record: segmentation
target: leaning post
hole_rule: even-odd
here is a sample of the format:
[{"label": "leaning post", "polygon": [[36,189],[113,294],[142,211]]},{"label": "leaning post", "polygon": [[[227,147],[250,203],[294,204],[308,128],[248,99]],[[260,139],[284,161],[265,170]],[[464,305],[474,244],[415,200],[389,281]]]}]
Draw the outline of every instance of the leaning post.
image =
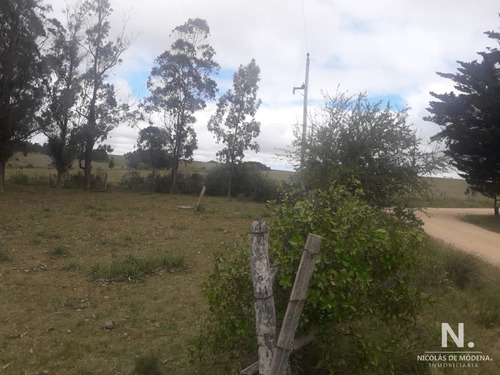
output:
[{"label": "leaning post", "polygon": [[259,370],[259,375],[271,375],[270,367],[276,342],[276,318],[273,294],[271,269],[270,265],[268,249],[268,226],[266,221],[253,221],[250,239],[250,260],[255,302],[254,303],[256,319],[256,331],[258,346]]},{"label": "leaning post", "polygon": [[288,365],[289,356],[293,349],[294,336],[305,301],[310,279],[313,273],[316,257],[319,252],[322,239],[321,237],[313,234],[309,234],[303,251],[301,260],[289,301],[271,364],[269,373],[273,375],[285,375]]}]

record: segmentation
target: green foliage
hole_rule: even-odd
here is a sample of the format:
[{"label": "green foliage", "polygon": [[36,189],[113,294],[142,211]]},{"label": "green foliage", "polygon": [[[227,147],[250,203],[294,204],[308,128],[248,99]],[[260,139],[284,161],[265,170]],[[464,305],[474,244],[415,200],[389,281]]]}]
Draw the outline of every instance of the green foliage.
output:
[{"label": "green foliage", "polygon": [[109,282],[120,282],[124,281],[137,282],[142,281],[145,276],[161,272],[171,272],[185,268],[185,258],[181,255],[166,254],[161,256],[144,258],[140,258],[131,254],[121,261],[114,261],[108,265],[103,265],[96,263],[90,267],[89,275],[98,280]]},{"label": "green foliage", "polygon": [[120,180],[119,185],[123,187],[128,190],[142,190],[141,188],[144,184],[144,179],[140,174],[139,172],[135,171],[130,171],[123,175]]},{"label": "green foliage", "polygon": [[[304,198],[301,192],[287,193],[275,208],[277,217],[271,227],[270,240],[271,263],[277,261],[279,266],[278,278],[274,291],[275,302],[279,316],[283,316],[308,233],[321,235],[323,240],[301,318],[298,335],[313,329],[319,330],[318,339],[310,346],[309,353],[298,353],[296,357],[304,373],[365,373],[369,370],[374,373],[389,373],[398,366],[400,372],[411,367],[409,353],[414,347],[407,334],[422,304],[419,287],[412,278],[418,263],[419,251],[425,238],[420,229],[373,208],[362,200],[362,191],[349,192],[345,187],[332,187],[327,191],[316,190],[310,198]],[[224,267],[219,259],[205,286],[205,294],[209,300],[210,312],[206,325],[196,346],[207,362],[242,367],[250,362],[249,353],[255,353],[253,298],[247,252],[239,251]],[[346,351],[335,349],[338,342],[346,342]],[[391,344],[377,343],[381,339],[391,338]]]},{"label": "green foliage", "polygon": [[[427,189],[427,185],[422,177],[435,171],[439,165],[439,159],[432,153],[421,151],[421,140],[417,137],[412,124],[408,122],[408,109],[394,110],[388,102],[384,107],[382,102],[374,103],[363,93],[354,98],[339,92],[334,96],[326,95],[322,112],[312,120],[314,131],[305,142],[306,149],[304,162],[301,166],[302,178],[308,188],[318,188],[327,189],[332,182],[350,187],[354,178],[359,182],[365,194],[364,199],[376,207],[407,207],[408,201]],[[301,159],[302,138],[298,133],[294,142],[297,151],[290,156],[296,161]]]},{"label": "green foliage", "polygon": [[4,175],[6,163],[23,142],[32,136],[38,129],[37,121],[39,108],[42,104],[47,86],[46,72],[41,52],[46,35],[45,20],[45,14],[49,11],[48,7],[38,0],[14,0],[12,1],[1,1],[0,6],[0,94],[1,99],[0,106],[0,193],[4,192]]},{"label": "green foliage", "polygon": [[396,318],[411,321],[419,306],[418,291],[411,289],[407,282],[410,274],[415,267],[419,245],[423,242],[424,235],[420,230],[372,208],[362,200],[362,192],[358,190],[352,193],[341,187],[333,187],[326,191],[315,190],[313,198],[305,199],[288,194],[284,196],[283,203],[277,207],[278,219],[272,227],[273,253],[280,265],[280,284],[285,294],[289,294],[308,232],[323,236],[322,246],[310,286],[310,292],[304,311],[307,318],[303,322],[304,326],[319,325],[323,326],[333,323],[338,323],[368,314],[374,314],[386,319]]},{"label": "green foliage", "polygon": [[134,369],[131,375],[160,375],[163,373],[160,369],[160,360],[157,354],[153,353],[148,353],[148,354],[137,357],[134,362]]},{"label": "green foliage", "polygon": [[227,194],[229,169],[232,169],[232,194],[236,196],[241,196],[253,199],[259,201],[265,201],[275,199],[278,195],[276,182],[266,177],[264,173],[259,169],[262,168],[253,164],[242,163],[232,167],[225,164],[211,169],[207,174],[205,183],[207,187],[207,193],[212,195],[223,196]]},{"label": "green foliage", "polygon": [[214,261],[214,269],[209,276],[203,287],[203,292],[208,301],[209,311],[201,329],[200,336],[193,341],[192,359],[201,361],[211,369],[211,373],[234,373],[243,366],[252,363],[257,349],[255,337],[255,323],[253,303],[253,290],[248,259],[248,251],[242,247],[235,249],[234,255],[230,259],[226,259],[220,254],[216,255]]},{"label": "green foliage", "polygon": [[167,144],[172,156],[172,180],[171,193],[175,192],[178,167],[181,160],[192,160],[193,153],[197,146],[196,134],[193,125],[196,121],[194,114],[206,107],[206,100],[214,99],[217,89],[216,83],[211,76],[219,71],[219,66],[214,60],[215,51],[206,41],[210,34],[209,26],[204,19],[190,19],[185,23],[173,29],[172,37],[176,38],[171,47],[155,59],[155,65],[152,69],[147,82],[148,89],[152,94],[141,103],[142,108],[149,116],[150,123],[160,118],[166,132]]},{"label": "green foliage", "polygon": [[[149,168],[156,169],[169,169],[171,164],[171,160],[167,150],[168,139],[167,132],[165,129],[153,126],[146,127],[148,128],[140,130],[137,142],[138,149],[133,153],[137,153],[140,161],[146,164]],[[133,157],[129,159],[134,159]]]},{"label": "green foliage", "polygon": [[[87,69],[82,75],[83,93],[80,97],[81,124],[74,133],[74,139],[77,143],[78,157],[79,166],[84,170],[85,190],[91,190],[91,183],[92,163],[95,151],[101,154],[109,152],[109,146],[102,145],[110,131],[116,127],[124,118],[124,113],[128,111],[128,104],[119,105],[116,99],[114,87],[107,79],[113,68],[122,63],[122,55],[130,45],[131,40],[125,37],[123,28],[116,38],[112,38],[110,19],[112,14],[112,8],[109,0],[87,0],[79,6],[79,12],[85,16],[81,24],[85,25],[84,36],[79,44],[87,53],[83,64]],[[99,145],[98,149],[94,151],[95,145]]]},{"label": "green foliage", "polygon": [[[461,175],[474,190],[493,198],[500,194],[500,172],[498,166],[500,162],[500,154],[498,150],[498,140],[500,136],[500,108],[498,100],[500,89],[500,50],[496,48],[488,48],[487,52],[477,53],[482,57],[482,61],[475,60],[469,63],[459,61],[458,73],[452,74],[438,73],[441,77],[452,80],[456,91],[442,94],[430,93],[437,101],[431,101],[428,111],[432,114],[424,119],[433,122],[441,126],[441,131],[435,135],[435,139],[443,141],[447,147],[446,154],[451,157],[453,166],[459,170]],[[484,33],[497,42],[500,42],[500,33],[491,31]]]},{"label": "green foliage", "polygon": [[68,250],[65,246],[59,245],[49,252],[50,256],[56,258],[64,257],[69,255],[69,251]]},{"label": "green foliage", "polygon": [[220,97],[217,104],[217,111],[210,119],[208,126],[208,130],[214,133],[217,143],[223,143],[225,147],[217,152],[219,160],[231,166],[229,169],[227,195],[232,196],[232,186],[234,167],[243,160],[245,151],[249,149],[259,152],[259,145],[255,142],[251,141],[258,136],[260,132],[260,123],[255,120],[256,113],[262,101],[257,98],[258,86],[260,79],[260,69],[253,58],[247,66],[240,65],[239,69],[234,75],[233,84],[233,88]]}]

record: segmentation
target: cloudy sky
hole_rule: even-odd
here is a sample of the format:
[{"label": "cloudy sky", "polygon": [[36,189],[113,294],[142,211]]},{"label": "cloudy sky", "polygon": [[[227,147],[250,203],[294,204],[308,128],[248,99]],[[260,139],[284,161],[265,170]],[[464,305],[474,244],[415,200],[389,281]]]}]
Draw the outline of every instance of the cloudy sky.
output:
[{"label": "cloudy sky", "polygon": [[[429,91],[441,93],[452,90],[451,82],[437,76],[436,72],[455,72],[458,66],[455,60],[470,61],[480,58],[476,53],[497,45],[483,33],[500,28],[500,3],[495,0],[253,0],[111,0],[114,9],[113,24],[119,28],[123,14],[131,14],[127,27],[129,34],[138,36],[127,52],[122,65],[115,69],[109,79],[119,88],[121,97],[131,101],[148,95],[146,81],[156,57],[170,47],[173,40],[169,37],[173,28],[184,23],[190,18],[201,18],[207,21],[211,30],[210,44],[214,47],[221,72],[216,78],[220,95],[231,87],[233,74],[241,64],[248,64],[253,57],[262,70],[259,95],[263,102],[257,116],[261,124],[261,134],[257,140],[261,147],[261,153],[247,152],[245,160],[255,160],[280,169],[290,167],[287,162],[276,157],[278,151],[290,145],[293,135],[293,125],[302,122],[302,97],[300,92],[292,94],[293,87],[304,83],[306,52],[310,53],[309,113],[320,106],[323,92],[335,93],[337,89],[354,94],[366,91],[371,98],[391,101],[393,105],[411,107],[410,116],[421,137],[427,138],[439,131],[438,127],[422,120],[430,99]],[[195,160],[206,161],[214,159],[219,147],[205,125],[215,109],[215,103],[209,103],[205,110],[197,114],[196,130],[199,148],[195,153]],[[137,137],[137,129],[121,126],[112,132],[108,141],[114,148],[114,154],[122,154],[133,150]],[[63,8],[63,0],[46,0],[57,10]]]}]

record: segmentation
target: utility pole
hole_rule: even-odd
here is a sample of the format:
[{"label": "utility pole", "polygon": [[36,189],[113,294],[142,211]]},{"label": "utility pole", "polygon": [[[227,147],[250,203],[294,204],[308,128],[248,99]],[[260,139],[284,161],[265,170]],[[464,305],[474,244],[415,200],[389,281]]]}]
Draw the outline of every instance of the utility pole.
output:
[{"label": "utility pole", "polygon": [[308,97],[309,75],[309,53],[307,53],[306,68],[305,79],[305,83],[300,87],[293,87],[293,93],[294,95],[296,90],[304,90],[303,113],[303,126],[302,130],[301,151],[301,169],[304,167],[305,157],[306,140],[307,128],[307,111]]}]

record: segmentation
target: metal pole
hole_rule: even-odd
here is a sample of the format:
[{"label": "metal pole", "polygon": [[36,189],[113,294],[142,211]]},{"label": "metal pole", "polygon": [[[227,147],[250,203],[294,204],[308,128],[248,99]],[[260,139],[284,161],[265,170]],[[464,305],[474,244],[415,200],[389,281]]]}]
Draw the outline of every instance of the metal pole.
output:
[{"label": "metal pole", "polygon": [[309,73],[309,53],[307,53],[306,67],[306,71],[304,89],[303,113],[303,127],[302,131],[301,154],[301,169],[304,168],[305,156],[306,143],[307,125],[307,113],[308,95]]}]

